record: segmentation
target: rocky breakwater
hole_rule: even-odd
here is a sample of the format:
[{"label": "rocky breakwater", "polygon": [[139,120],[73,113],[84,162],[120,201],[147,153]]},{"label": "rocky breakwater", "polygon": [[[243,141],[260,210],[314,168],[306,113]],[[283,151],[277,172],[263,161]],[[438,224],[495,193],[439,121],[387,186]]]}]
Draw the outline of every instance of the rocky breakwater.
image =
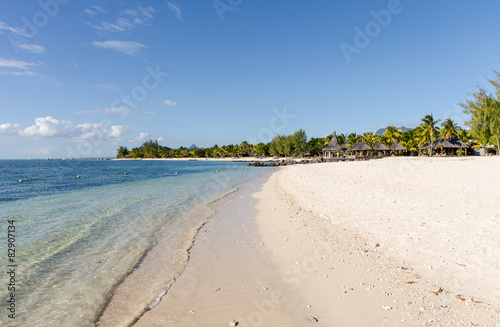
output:
[{"label": "rocky breakwater", "polygon": [[286,159],[278,160],[267,162],[260,162],[248,163],[248,165],[246,166],[263,167],[270,167],[287,166],[299,164],[307,164],[324,162],[326,161],[322,158],[317,158],[313,159],[305,159],[300,160]]}]

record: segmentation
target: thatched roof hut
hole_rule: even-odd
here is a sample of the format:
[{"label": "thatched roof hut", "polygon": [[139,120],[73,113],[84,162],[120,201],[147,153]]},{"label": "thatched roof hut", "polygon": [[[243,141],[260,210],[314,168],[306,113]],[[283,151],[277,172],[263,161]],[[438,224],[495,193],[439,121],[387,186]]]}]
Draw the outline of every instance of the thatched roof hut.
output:
[{"label": "thatched roof hut", "polygon": [[402,151],[402,150],[406,151],[407,149],[407,148],[403,146],[396,141],[390,146],[390,150],[395,151]]},{"label": "thatched roof hut", "polygon": [[338,140],[337,136],[335,131],[334,130],[332,138],[330,142],[327,146],[322,149],[323,155],[325,157],[331,158],[333,152],[337,152],[337,156],[339,153],[339,151],[346,150],[346,148],[342,146]]},{"label": "thatched roof hut", "polygon": [[[449,149],[457,148],[458,147],[454,145],[450,143],[450,142],[443,138],[440,138],[438,139],[432,143],[432,149],[434,149],[440,146],[440,144],[442,148]],[[429,149],[429,144],[418,148],[422,150]]]},{"label": "thatched roof hut", "polygon": [[366,151],[373,150],[373,148],[368,145],[363,141],[357,143],[347,150],[352,151]]},{"label": "thatched roof hut", "polygon": [[457,137],[455,137],[451,139],[450,138],[449,142],[459,147],[459,148],[466,149],[470,147],[467,144]]},{"label": "thatched roof hut", "polygon": [[374,146],[373,145],[373,150],[380,151],[387,151],[391,149],[388,147],[380,141]]},{"label": "thatched roof hut", "polygon": [[[457,137],[455,137],[448,140],[444,138],[440,138],[433,142],[432,145],[432,149],[441,148],[445,150],[451,150],[452,154],[454,150],[461,149],[467,149],[470,147]],[[418,148],[421,150],[429,149],[429,145],[425,146]]]}]

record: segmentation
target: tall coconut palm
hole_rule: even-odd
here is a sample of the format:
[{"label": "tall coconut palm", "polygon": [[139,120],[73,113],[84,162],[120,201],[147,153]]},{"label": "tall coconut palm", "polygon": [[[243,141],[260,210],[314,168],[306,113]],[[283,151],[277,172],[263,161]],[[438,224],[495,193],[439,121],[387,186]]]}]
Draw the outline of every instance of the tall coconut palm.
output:
[{"label": "tall coconut palm", "polygon": [[337,134],[337,138],[339,142],[341,145],[345,146],[347,138],[347,134]]},{"label": "tall coconut palm", "polygon": [[402,134],[400,140],[401,140],[401,144],[405,147],[410,151],[417,151],[418,149],[418,140],[417,131],[416,129],[412,129],[407,131]]},{"label": "tall coconut palm", "polygon": [[356,133],[352,133],[348,135],[348,139],[347,143],[348,147],[349,148],[355,145],[358,141],[362,140],[362,135],[357,135]]},{"label": "tall coconut palm", "polygon": [[468,144],[475,139],[473,137],[471,131],[468,131],[464,129],[459,129],[457,132],[459,139]]},{"label": "tall coconut palm", "polygon": [[367,144],[372,147],[378,142],[378,137],[375,133],[371,132],[369,132],[363,134],[363,138],[366,144]]},{"label": "tall coconut palm", "polygon": [[434,119],[433,114],[429,114],[431,115],[427,115],[423,118],[422,119],[422,123],[418,126],[421,127],[421,141],[420,145],[424,144],[425,142],[429,141],[430,155],[431,157],[432,155],[432,145],[434,141],[434,139],[439,129],[436,125],[441,121],[440,119],[436,120]]},{"label": "tall coconut palm", "polygon": [[402,131],[401,129],[397,129],[396,127],[391,125],[387,127],[383,134],[384,138],[385,141],[390,143],[391,144],[392,144],[398,140],[401,136],[402,135]]},{"label": "tall coconut palm", "polygon": [[448,118],[444,121],[443,121],[441,125],[440,136],[448,140],[454,136],[458,136],[458,131],[462,128],[457,124],[450,119],[452,118]]}]

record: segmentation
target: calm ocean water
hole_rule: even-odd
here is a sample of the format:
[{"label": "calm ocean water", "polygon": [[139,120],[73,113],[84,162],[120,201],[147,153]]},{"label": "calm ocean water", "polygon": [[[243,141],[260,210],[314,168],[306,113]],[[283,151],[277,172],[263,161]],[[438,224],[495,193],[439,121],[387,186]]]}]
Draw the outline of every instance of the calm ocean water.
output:
[{"label": "calm ocean water", "polygon": [[[119,161],[75,160],[20,160],[14,161],[0,160],[0,206],[3,234],[7,234],[8,220],[15,220],[16,272],[16,320],[7,317],[7,308],[9,276],[2,273],[2,313],[0,319],[0,326],[92,326],[109,299],[114,289],[141,259],[161,235],[170,235],[174,241],[176,235],[186,235],[179,229],[187,227],[180,221],[186,218],[186,212],[196,212],[195,208],[205,206],[210,201],[222,196],[242,183],[257,177],[267,170],[247,168],[245,163],[206,162],[202,161]],[[6,270],[8,264],[7,249],[4,241],[1,269]],[[188,221],[199,223],[198,219]]]}]

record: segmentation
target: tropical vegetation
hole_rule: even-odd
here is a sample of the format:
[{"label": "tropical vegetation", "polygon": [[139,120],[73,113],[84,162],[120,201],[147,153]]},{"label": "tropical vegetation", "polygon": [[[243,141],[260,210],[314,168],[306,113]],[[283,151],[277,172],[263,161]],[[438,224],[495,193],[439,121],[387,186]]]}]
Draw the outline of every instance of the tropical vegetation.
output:
[{"label": "tropical vegetation", "polygon": [[493,144],[496,146],[497,154],[500,155],[500,74],[494,70],[497,80],[487,80],[495,89],[495,94],[488,93],[484,88],[478,87],[477,92],[469,95],[472,98],[460,104],[464,110],[463,113],[470,115],[470,119],[466,124],[470,129],[472,135],[482,146],[486,146],[488,144]]},{"label": "tropical vegetation", "polygon": [[[421,123],[416,128],[404,131],[396,126],[388,126],[380,136],[372,132],[363,133],[337,134],[338,142],[348,149],[362,140],[371,147],[380,142],[389,147],[396,142],[401,143],[411,154],[426,154],[433,155],[435,151],[440,151],[440,148],[428,147],[439,139],[449,140],[456,138],[473,147],[487,147],[495,150],[499,155],[500,143],[500,74],[495,71],[498,80],[489,80],[489,82],[496,90],[495,94],[488,93],[484,89],[479,87],[477,92],[469,95],[469,99],[460,104],[465,114],[469,115],[469,120],[465,122],[467,130],[461,127],[449,117],[443,120],[435,118],[432,113],[427,115],[421,119]],[[216,145],[209,148],[190,148],[182,147],[175,149],[159,145],[157,140],[148,140],[139,147],[135,147],[129,150],[124,146],[120,146],[117,150],[117,157],[122,158],[212,158],[257,156],[262,157],[288,157],[321,156],[323,148],[328,145],[332,138],[333,134],[322,137],[312,137],[308,139],[305,131],[301,129],[289,135],[277,135],[268,143],[249,144],[246,140],[239,144],[232,144],[220,146]],[[463,151],[455,152],[460,155]]]}]

